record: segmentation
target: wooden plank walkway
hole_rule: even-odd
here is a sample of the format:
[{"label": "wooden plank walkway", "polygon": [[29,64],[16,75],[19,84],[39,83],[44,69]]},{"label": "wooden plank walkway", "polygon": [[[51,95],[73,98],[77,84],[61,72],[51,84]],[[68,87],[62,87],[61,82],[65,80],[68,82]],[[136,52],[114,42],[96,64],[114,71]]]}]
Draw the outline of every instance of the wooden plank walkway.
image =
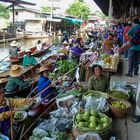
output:
[{"label": "wooden plank walkway", "polygon": [[[134,110],[135,107],[133,106],[131,110],[128,115],[124,118],[123,119],[113,118],[113,133],[115,137],[116,135],[117,139],[118,140],[140,140],[140,123],[134,124],[131,120]],[[120,65],[119,66],[119,72],[111,77],[111,83],[113,80],[117,80],[126,81],[127,83],[137,85],[138,77],[139,76],[135,76],[131,78],[130,77],[126,77],[125,74],[126,72],[127,74],[128,66],[128,62],[126,61],[122,61]]]}]

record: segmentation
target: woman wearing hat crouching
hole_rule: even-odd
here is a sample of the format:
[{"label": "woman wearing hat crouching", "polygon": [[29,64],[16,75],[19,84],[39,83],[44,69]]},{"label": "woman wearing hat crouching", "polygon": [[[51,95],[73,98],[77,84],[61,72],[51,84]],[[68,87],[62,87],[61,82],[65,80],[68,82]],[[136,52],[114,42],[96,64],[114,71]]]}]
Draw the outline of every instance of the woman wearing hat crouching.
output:
[{"label": "woman wearing hat crouching", "polygon": [[32,53],[31,50],[28,50],[27,49],[26,54],[23,59],[23,65],[24,67],[28,67],[36,65],[37,63],[36,59],[34,58],[35,57],[30,54]]},{"label": "woman wearing hat crouching", "polygon": [[[48,77],[48,72],[49,74],[48,68],[44,67],[46,66],[41,66],[40,69],[39,74],[40,72],[40,78],[37,83],[38,90],[38,94],[39,93],[46,88],[51,85],[51,81]],[[48,95],[49,95],[47,99],[49,99],[56,96],[56,93],[52,93],[55,89],[56,88],[52,86],[50,87],[42,93],[40,94],[42,95],[39,95],[42,99],[46,97]]]},{"label": "woman wearing hat crouching", "polygon": [[10,73],[10,78],[9,78],[7,83],[5,87],[5,91],[9,93],[15,92],[16,90],[25,88],[29,86],[29,83],[24,81],[22,76],[24,69],[22,66],[17,65],[13,65],[11,68]]}]

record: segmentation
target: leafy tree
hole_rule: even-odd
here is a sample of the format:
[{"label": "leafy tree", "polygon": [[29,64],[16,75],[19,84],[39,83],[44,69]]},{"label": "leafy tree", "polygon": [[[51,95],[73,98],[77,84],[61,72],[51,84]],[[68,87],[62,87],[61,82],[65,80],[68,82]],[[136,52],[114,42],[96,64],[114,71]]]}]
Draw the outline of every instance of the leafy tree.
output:
[{"label": "leafy tree", "polygon": [[5,5],[1,4],[0,5],[0,17],[2,17],[6,19],[10,18],[9,17],[9,11],[6,7]]},{"label": "leafy tree", "polygon": [[86,21],[88,20],[88,15],[90,14],[90,10],[88,9],[90,9],[83,1],[79,0],[75,0],[69,7],[66,11],[68,14],[75,16],[82,19]]},{"label": "leafy tree", "polygon": [[42,12],[51,12],[51,7],[42,6],[44,7],[40,7],[42,8]]},{"label": "leafy tree", "polygon": [[95,12],[97,17],[99,17],[103,19],[104,19],[108,18],[103,14],[103,12],[97,10],[96,12]]}]

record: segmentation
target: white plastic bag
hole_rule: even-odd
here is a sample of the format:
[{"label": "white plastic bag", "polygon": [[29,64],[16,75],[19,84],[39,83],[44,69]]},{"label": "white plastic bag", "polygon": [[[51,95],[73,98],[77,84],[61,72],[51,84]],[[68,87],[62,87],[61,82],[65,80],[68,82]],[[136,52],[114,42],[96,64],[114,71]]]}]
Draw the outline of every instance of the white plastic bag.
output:
[{"label": "white plastic bag", "polygon": [[80,135],[75,139],[78,140],[85,140],[89,139],[102,140],[98,134],[94,133],[85,133],[87,134]]},{"label": "white plastic bag", "polygon": [[87,99],[86,105],[85,106],[85,110],[91,110],[95,109],[101,111],[102,111],[106,110],[106,106],[107,108],[106,103],[106,99],[102,97],[98,98],[96,98],[93,96],[89,96]]}]

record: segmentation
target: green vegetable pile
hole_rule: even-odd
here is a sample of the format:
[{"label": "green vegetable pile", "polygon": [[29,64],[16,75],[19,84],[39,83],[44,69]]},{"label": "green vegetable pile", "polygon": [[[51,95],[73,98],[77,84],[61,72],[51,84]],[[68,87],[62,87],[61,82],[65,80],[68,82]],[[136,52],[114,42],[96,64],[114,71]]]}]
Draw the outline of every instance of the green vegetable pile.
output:
[{"label": "green vegetable pile", "polygon": [[[56,65],[58,69],[58,74],[59,76],[65,73],[66,73],[72,69],[76,66],[76,62],[73,62],[69,60],[60,60],[58,61],[57,61]],[[72,75],[76,72],[74,71],[72,71],[71,74]]]},{"label": "green vegetable pile", "polygon": [[126,94],[120,91],[112,91],[109,93],[112,97],[116,98],[121,99],[128,99],[129,96]]},{"label": "green vegetable pile", "polygon": [[115,108],[122,109],[126,109],[127,107],[123,102],[119,101],[112,101],[110,105]]},{"label": "green vegetable pile", "polygon": [[18,111],[16,112],[15,112],[14,116],[14,120],[19,120],[23,119],[24,116],[22,112]]},{"label": "green vegetable pile", "polygon": [[106,115],[102,115],[102,114],[97,112],[93,110],[91,111],[87,111],[83,113],[80,113],[75,116],[76,120],[76,126],[80,128],[90,128],[92,130],[98,131],[103,129],[109,126],[110,124],[110,120]]},{"label": "green vegetable pile", "polygon": [[81,94],[80,90],[75,89],[71,89],[73,90],[70,90],[63,94],[58,95],[57,98],[67,97],[68,96],[72,95],[76,96]]}]

